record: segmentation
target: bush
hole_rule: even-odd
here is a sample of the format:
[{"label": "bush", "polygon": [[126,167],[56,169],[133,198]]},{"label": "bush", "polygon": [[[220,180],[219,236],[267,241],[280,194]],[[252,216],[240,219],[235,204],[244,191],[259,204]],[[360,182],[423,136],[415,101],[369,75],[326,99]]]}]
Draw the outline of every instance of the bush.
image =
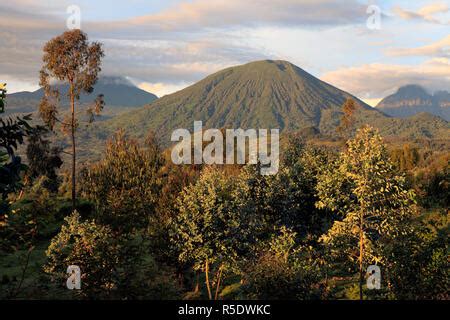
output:
[{"label": "bush", "polygon": [[112,141],[108,142],[105,158],[100,162],[85,170],[82,175],[81,186],[82,194],[95,203],[97,211],[97,221],[108,225],[115,231],[122,233],[132,232],[133,230],[146,228],[152,215],[155,215],[156,208],[161,188],[159,173],[163,163],[159,148],[153,140],[148,141],[146,148],[140,148],[136,141],[127,139],[120,131]]},{"label": "bush", "polygon": [[46,252],[48,258],[48,262],[44,267],[44,271],[52,276],[53,280],[59,282],[64,286],[67,279],[66,271],[68,266],[72,265],[76,265],[80,267],[82,275],[81,279],[82,283],[80,294],[85,297],[102,296],[106,294],[115,287],[114,278],[115,267],[117,262],[117,258],[118,248],[112,236],[111,228],[99,225],[92,221],[81,222],[79,213],[75,211],[70,216],[65,219],[65,223],[56,237],[53,238]]},{"label": "bush", "polygon": [[295,241],[296,234],[287,228],[283,227],[279,230],[279,234],[273,236],[269,243],[261,248],[258,252],[254,260],[248,262],[244,270],[245,275],[243,289],[244,294],[251,299],[279,299],[283,300],[304,299],[316,299],[321,297],[320,274],[319,269],[313,261],[310,248],[305,248],[297,247]]}]

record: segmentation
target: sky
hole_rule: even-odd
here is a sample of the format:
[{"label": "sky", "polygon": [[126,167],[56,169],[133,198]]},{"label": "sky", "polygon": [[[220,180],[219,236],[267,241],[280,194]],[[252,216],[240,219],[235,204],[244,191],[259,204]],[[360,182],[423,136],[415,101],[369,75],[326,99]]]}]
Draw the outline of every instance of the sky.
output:
[{"label": "sky", "polygon": [[[433,92],[439,90],[450,90],[450,1],[324,0],[134,0],[122,1],[60,0],[56,1],[14,0],[0,2],[0,82],[8,82],[8,93],[38,89],[38,76],[42,61],[42,47],[50,39],[68,30],[68,22],[77,21],[92,41],[103,42],[105,54],[101,74],[125,77],[141,88],[160,96],[177,91],[221,69],[255,60],[278,59],[290,61],[313,75],[374,105],[381,99],[405,84],[418,84]],[[74,5],[79,12],[79,20],[70,10]]]}]

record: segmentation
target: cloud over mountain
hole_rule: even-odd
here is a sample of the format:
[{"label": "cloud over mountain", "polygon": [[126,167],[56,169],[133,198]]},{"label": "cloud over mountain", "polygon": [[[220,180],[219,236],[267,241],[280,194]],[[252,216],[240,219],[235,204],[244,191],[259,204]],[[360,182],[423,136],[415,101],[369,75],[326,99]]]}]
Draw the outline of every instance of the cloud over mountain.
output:
[{"label": "cloud over mountain", "polygon": [[332,84],[363,98],[383,97],[391,93],[394,89],[411,83],[415,83],[431,90],[441,90],[450,88],[450,60],[446,58],[433,58],[419,65],[411,65],[389,64],[377,63],[339,69],[323,75],[322,79]]}]

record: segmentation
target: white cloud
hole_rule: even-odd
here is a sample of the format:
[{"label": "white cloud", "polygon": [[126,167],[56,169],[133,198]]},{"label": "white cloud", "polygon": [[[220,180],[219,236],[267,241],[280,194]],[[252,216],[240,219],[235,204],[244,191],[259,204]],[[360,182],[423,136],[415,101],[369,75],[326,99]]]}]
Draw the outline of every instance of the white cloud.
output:
[{"label": "white cloud", "polygon": [[[364,22],[367,17],[366,7],[357,0],[280,0],[276,1],[270,0],[194,0],[180,2],[158,13],[143,15],[124,20],[98,21],[82,21],[83,28],[90,32],[105,32],[130,35],[139,37],[150,32],[204,32],[206,28],[214,28],[269,25],[288,26],[333,26]],[[17,0],[12,6],[6,3],[0,3],[0,26],[6,28],[10,27],[19,28],[60,29],[65,27],[66,9],[70,2],[65,0],[61,2]]]},{"label": "white cloud", "polygon": [[450,21],[444,17],[445,18],[436,17],[436,15],[445,14],[450,12],[450,8],[449,8],[448,4],[441,2],[437,3],[432,3],[422,7],[416,11],[407,10],[397,6],[393,8],[393,12],[398,16],[403,19],[408,20],[422,20],[428,22],[440,24],[449,24]]},{"label": "white cloud", "polygon": [[0,83],[7,83],[7,87],[8,93],[13,93],[21,91],[29,91],[31,92],[36,90],[39,89],[39,86],[30,82],[26,81],[17,80],[14,76],[8,75],[0,75]]},{"label": "white cloud", "polygon": [[177,4],[166,10],[156,14],[140,16],[126,21],[128,25],[146,26],[164,30],[184,30],[194,28],[209,28],[238,25],[272,24],[281,25],[327,25],[346,24],[364,20],[366,16],[366,7],[355,0],[280,0],[275,2],[271,0],[248,0],[244,1],[238,0],[196,0],[189,2],[184,2]]},{"label": "white cloud", "polygon": [[233,41],[226,33],[216,39],[210,35],[206,35],[200,40],[195,39],[175,40],[136,40],[100,39],[104,44],[106,55],[104,65],[105,72],[117,75],[123,75],[138,79],[142,82],[155,83],[191,83],[199,80],[207,75],[232,65],[236,65],[253,60],[261,60],[269,57],[268,53],[243,44],[239,44],[240,41]]},{"label": "white cloud", "polygon": [[142,82],[138,84],[139,88],[146,91],[154,94],[158,96],[159,97],[178,91],[188,86],[190,84],[186,83],[174,84],[158,83],[154,83]]},{"label": "white cloud", "polygon": [[398,87],[409,84],[418,84],[424,86],[432,91],[440,89],[444,90],[450,88],[450,60],[446,58],[434,58],[419,65],[403,65],[374,63],[355,67],[343,68],[324,74],[321,79],[331,84],[349,92],[363,99],[371,99],[382,98],[396,90]]},{"label": "white cloud", "polygon": [[450,34],[444,38],[438,41],[431,44],[419,47],[413,48],[403,48],[391,49],[387,50],[387,53],[392,56],[433,56],[450,57]]}]

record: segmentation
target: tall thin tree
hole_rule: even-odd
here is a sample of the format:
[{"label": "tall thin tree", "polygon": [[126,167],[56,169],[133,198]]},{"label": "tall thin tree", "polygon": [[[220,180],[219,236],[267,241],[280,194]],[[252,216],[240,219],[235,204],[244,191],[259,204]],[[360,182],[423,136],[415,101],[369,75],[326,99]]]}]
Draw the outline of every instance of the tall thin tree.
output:
[{"label": "tall thin tree", "polygon": [[[65,33],[50,40],[44,47],[44,51],[43,60],[44,64],[40,72],[40,85],[45,89],[45,94],[41,101],[39,108],[40,114],[44,121],[52,130],[57,122],[61,123],[63,129],[70,137],[72,150],[71,154],[72,158],[72,206],[75,210],[76,200],[76,134],[77,122],[76,101],[78,101],[81,93],[92,93],[94,85],[98,79],[98,75],[101,70],[101,60],[104,55],[101,44],[97,42],[89,43],[87,35],[79,29],[63,32]],[[67,97],[69,98],[70,108],[70,116],[66,118],[62,121],[58,119],[58,106],[61,93],[64,93],[62,84],[68,85]],[[103,103],[102,94],[95,101],[95,105],[93,109],[89,109],[89,111],[99,113],[103,107]],[[51,85],[52,80],[60,85],[55,86]]]},{"label": "tall thin tree", "polygon": [[342,107],[342,115],[339,126],[337,128],[337,132],[344,136],[344,137],[348,137],[349,136],[355,121],[355,112],[357,109],[357,105],[353,99],[349,98],[348,97]]},{"label": "tall thin tree", "polygon": [[387,148],[377,130],[371,127],[367,126],[357,130],[355,138],[348,141],[346,150],[342,152],[336,162],[327,167],[319,174],[316,189],[319,200],[316,204],[318,208],[331,210],[339,214],[340,218],[335,221],[330,229],[320,238],[331,251],[331,256],[339,259],[343,258],[357,267],[359,278],[358,284],[359,290],[359,298],[363,300],[363,286],[366,265],[370,263],[385,263],[384,248],[393,244],[394,239],[403,232],[405,223],[411,216],[414,209],[414,192],[408,188],[405,177],[399,173],[390,159]]}]

